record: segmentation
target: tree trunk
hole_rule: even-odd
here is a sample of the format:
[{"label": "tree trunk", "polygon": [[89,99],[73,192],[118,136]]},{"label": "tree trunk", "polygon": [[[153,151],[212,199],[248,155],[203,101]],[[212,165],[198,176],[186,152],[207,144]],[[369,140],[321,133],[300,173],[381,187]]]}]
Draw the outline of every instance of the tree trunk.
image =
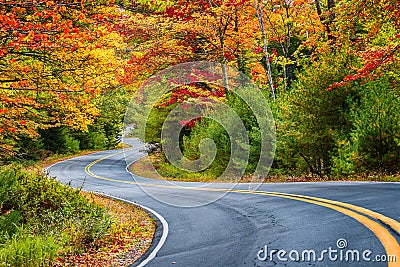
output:
[{"label": "tree trunk", "polygon": [[226,63],[222,64],[223,80],[224,85],[226,90],[228,91],[230,90],[229,83],[229,78],[228,76],[226,64],[224,64]]},{"label": "tree trunk", "polygon": [[254,0],[254,6],[258,20],[259,26],[262,34],[263,42],[263,50],[264,56],[266,63],[266,71],[270,87],[272,99],[276,100],[275,91],[275,89],[272,78],[272,74],[270,62],[270,58],[268,52],[267,42],[265,33],[263,17],[263,11],[262,6],[259,5],[258,0]]},{"label": "tree trunk", "polygon": [[318,15],[321,23],[325,26],[328,39],[329,40],[334,40],[336,39],[332,33],[331,26],[335,18],[335,13],[333,9],[334,9],[335,5],[335,0],[328,0],[328,2],[327,6],[328,10],[329,18],[326,18],[325,15],[324,15],[320,5],[319,0],[315,0],[315,4],[317,12]]}]

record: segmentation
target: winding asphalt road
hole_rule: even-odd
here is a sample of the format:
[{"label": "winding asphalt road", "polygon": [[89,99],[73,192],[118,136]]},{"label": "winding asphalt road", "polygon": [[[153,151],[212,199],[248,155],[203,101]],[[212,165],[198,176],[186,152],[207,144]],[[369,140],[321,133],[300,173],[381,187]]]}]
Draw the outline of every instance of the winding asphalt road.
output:
[{"label": "winding asphalt road", "polygon": [[[143,156],[141,142],[132,138],[129,143],[134,147],[124,152],[120,150],[106,151],[75,158],[60,162],[48,168],[50,175],[55,176],[63,183],[69,183],[73,186],[114,196],[146,206],[160,214],[169,226],[164,223],[164,235],[158,242],[154,252],[142,265],[151,266],[345,266],[400,266],[400,183],[388,183],[341,182],[333,183],[291,183],[263,184],[255,191],[249,189],[249,184],[238,184],[231,190],[225,190],[230,184],[210,185],[195,183],[168,183],[133,176],[126,171],[127,162],[135,161]],[[226,192],[222,197],[215,201],[211,200]]]}]

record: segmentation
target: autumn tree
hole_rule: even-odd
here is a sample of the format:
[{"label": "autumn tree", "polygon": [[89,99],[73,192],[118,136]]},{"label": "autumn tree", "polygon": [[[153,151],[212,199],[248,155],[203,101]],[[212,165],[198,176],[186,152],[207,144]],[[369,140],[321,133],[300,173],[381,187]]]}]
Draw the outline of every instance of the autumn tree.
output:
[{"label": "autumn tree", "polygon": [[[254,1],[262,38],[262,48],[264,55],[263,66],[266,71],[270,86],[277,87],[277,85],[281,85],[283,91],[286,91],[294,78],[294,71],[298,63],[296,59],[303,50],[308,49],[318,40],[322,25],[318,21],[318,16],[314,9],[312,1],[294,0],[289,1],[273,0],[266,1]],[[280,75],[275,75],[275,83],[272,82],[273,68],[279,68]]]},{"label": "autumn tree", "polygon": [[276,164],[283,169],[291,169],[298,173],[305,171],[320,175],[345,175],[367,173],[393,173],[398,171],[399,156],[397,152],[399,147],[398,131],[399,119],[394,110],[398,110],[399,102],[398,94],[399,72],[398,58],[399,40],[398,29],[399,25],[398,12],[398,5],[392,1],[380,1],[376,3],[361,1],[342,1],[331,10],[334,14],[329,23],[330,39],[325,27],[324,36],[315,44],[309,65],[299,74],[293,90],[280,104],[277,114],[281,117],[278,128],[281,138],[279,144]]},{"label": "autumn tree", "polygon": [[121,17],[113,28],[120,33],[123,38],[123,41],[127,44],[126,48],[119,51],[119,56],[126,60],[126,64],[124,66],[125,74],[122,78],[121,82],[125,84],[129,84],[134,87],[139,87],[145,80],[168,66],[191,60],[192,51],[189,45],[176,36],[175,28],[179,25],[168,17],[161,15],[158,11],[152,10],[148,10],[144,13],[140,12],[134,13],[128,13]]},{"label": "autumn tree", "polygon": [[315,2],[314,0],[315,6],[315,8],[317,12],[319,21],[324,25],[324,31],[328,40],[330,41],[334,41],[335,40],[334,29],[334,21],[336,16],[335,12],[336,0],[332,0],[322,1],[316,0]]},{"label": "autumn tree", "polygon": [[0,130],[1,134],[0,141],[2,156],[13,153],[15,143],[23,136],[35,139],[38,135],[38,129],[44,129],[63,125],[75,129],[86,130],[88,126],[99,113],[97,106],[97,98],[101,92],[118,84],[116,76],[122,72],[121,65],[114,53],[114,49],[120,47],[122,42],[118,34],[112,31],[112,18],[120,15],[118,10],[107,2],[102,3],[95,1],[44,1],[2,1],[0,8],[0,57]]},{"label": "autumn tree", "polygon": [[397,1],[385,0],[375,2],[351,1],[343,1],[336,13],[336,25],[337,31],[335,34],[338,39],[336,46],[340,49],[343,48],[348,52],[359,58],[360,65],[353,68],[352,72],[347,75],[340,83],[336,83],[329,89],[346,84],[352,81],[369,79],[373,79],[380,75],[382,69],[397,61],[400,48],[400,35],[398,34],[400,27],[400,20],[398,15],[400,12],[400,6]]}]

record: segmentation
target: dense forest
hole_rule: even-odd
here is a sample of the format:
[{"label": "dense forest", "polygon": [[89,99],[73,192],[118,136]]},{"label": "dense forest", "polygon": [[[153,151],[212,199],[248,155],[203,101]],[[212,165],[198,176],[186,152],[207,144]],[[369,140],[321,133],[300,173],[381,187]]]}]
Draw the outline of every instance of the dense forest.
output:
[{"label": "dense forest", "polygon": [[[72,0],[52,1],[48,0],[20,1],[1,0],[0,9],[0,161],[4,164],[14,161],[35,161],[54,153],[74,153],[87,149],[96,150],[113,148],[120,141],[126,107],[137,90],[149,77],[168,67],[182,63],[202,60],[224,64],[243,73],[257,85],[272,109],[276,127],[276,151],[271,173],[286,175],[310,175],[330,177],[371,174],[397,175],[400,169],[400,64],[398,60],[400,47],[400,2],[396,0],[362,1],[356,0],[194,0],[142,0],[134,1]],[[250,109],[232,92],[208,84],[192,83],[169,92],[154,109],[146,141],[157,145],[161,138],[156,135],[166,115],[179,103],[197,98],[213,97],[233,108],[243,120],[250,137],[250,156],[246,172],[253,172],[260,154],[260,130]],[[216,160],[205,172],[211,175],[219,175],[228,162],[230,154],[229,136],[214,120],[198,119],[186,123],[181,139],[183,155],[190,159],[199,158],[198,142],[205,138],[215,139],[218,150]],[[179,171],[168,165],[161,152],[156,157],[163,162],[160,166],[169,176]]]}]

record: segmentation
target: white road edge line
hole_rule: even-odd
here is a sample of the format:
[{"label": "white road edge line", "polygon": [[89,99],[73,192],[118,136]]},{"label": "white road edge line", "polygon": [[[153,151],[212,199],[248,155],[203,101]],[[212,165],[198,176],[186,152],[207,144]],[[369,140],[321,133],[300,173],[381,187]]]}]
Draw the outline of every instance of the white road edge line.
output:
[{"label": "white road edge line", "polygon": [[[142,261],[137,267],[143,267],[153,259],[155,258],[157,253],[161,249],[165,242],[167,238],[169,230],[168,223],[164,217],[152,209],[138,203],[133,202],[125,199],[110,195],[98,192],[95,192],[105,196],[119,200],[131,204],[136,205],[148,211],[152,214],[159,219],[163,226],[163,232],[161,237],[157,245],[147,258]],[[140,157],[126,166],[124,171],[132,175],[134,174],[128,169],[133,163],[147,155],[142,155],[144,156]],[[43,169],[44,171],[48,172],[50,168],[59,163],[65,161],[71,160],[75,158],[75,157],[69,159],[57,162],[50,165]],[[378,183],[391,183],[400,184],[400,182],[375,182]],[[100,153],[105,151],[95,152],[90,154]],[[367,181],[364,183],[372,183]],[[357,183],[363,183],[362,181]],[[298,183],[292,183],[295,184],[300,184]],[[134,146],[131,147],[134,148]],[[125,152],[127,151],[122,151]]]},{"label": "white road edge line", "polygon": [[[49,165],[44,168],[43,169],[44,172],[49,172],[49,169],[56,165],[58,165],[60,163],[73,160],[77,158],[77,157],[93,155],[95,154],[105,152],[103,151],[94,151],[96,152],[92,152],[84,155],[80,155],[74,156],[71,158],[58,161]],[[105,151],[109,151],[108,150],[105,150]],[[109,150],[110,151],[112,151],[113,150]]]},{"label": "white road edge line", "polygon": [[130,166],[132,165],[139,160],[145,157],[146,156],[148,155],[146,154],[141,157],[132,162],[125,167],[125,171],[131,175],[131,176],[134,175],[136,175],[130,171]]},{"label": "white road edge line", "polygon": [[140,263],[137,267],[143,267],[153,259],[155,258],[158,252],[162,247],[164,244],[166,240],[168,235],[169,229],[168,223],[164,217],[157,212],[150,208],[135,202],[114,196],[102,193],[99,193],[102,195],[108,197],[128,203],[134,205],[138,206],[146,210],[156,216],[158,220],[162,223],[163,227],[163,232],[161,237],[157,245],[149,255],[149,256]]},{"label": "white road edge line", "polygon": [[[137,267],[143,267],[153,259],[155,258],[157,253],[161,249],[165,242],[169,232],[168,223],[165,218],[155,211],[149,208],[137,203],[125,200],[126,199],[119,199],[125,201],[129,203],[140,206],[153,214],[159,219],[163,226],[163,233],[161,238],[157,245],[147,258],[142,261]],[[146,156],[147,156],[147,153],[141,157],[130,163],[126,165],[125,171],[131,175],[135,175],[130,171],[130,166],[136,162],[137,161]]]},{"label": "white road edge line", "polygon": [[[149,256],[140,263],[137,267],[142,267],[149,263],[151,260],[155,258],[157,253],[161,249],[165,242],[167,238],[169,231],[169,227],[168,223],[164,217],[157,212],[150,208],[135,202],[131,201],[111,195],[105,194],[106,193],[94,192],[117,200],[123,201],[130,204],[138,206],[146,210],[151,213],[162,223],[163,227],[163,232],[161,237],[157,245],[149,255]],[[50,168],[59,163],[70,160],[74,159],[76,157],[57,162],[52,164],[42,169],[46,172],[48,172]],[[125,171],[132,175],[132,174],[129,170],[129,166],[135,162],[135,161],[127,165],[125,169]],[[136,161],[146,156],[147,155],[143,155],[143,156],[136,160]],[[104,151],[101,151],[92,153],[91,154],[99,153]]]}]

